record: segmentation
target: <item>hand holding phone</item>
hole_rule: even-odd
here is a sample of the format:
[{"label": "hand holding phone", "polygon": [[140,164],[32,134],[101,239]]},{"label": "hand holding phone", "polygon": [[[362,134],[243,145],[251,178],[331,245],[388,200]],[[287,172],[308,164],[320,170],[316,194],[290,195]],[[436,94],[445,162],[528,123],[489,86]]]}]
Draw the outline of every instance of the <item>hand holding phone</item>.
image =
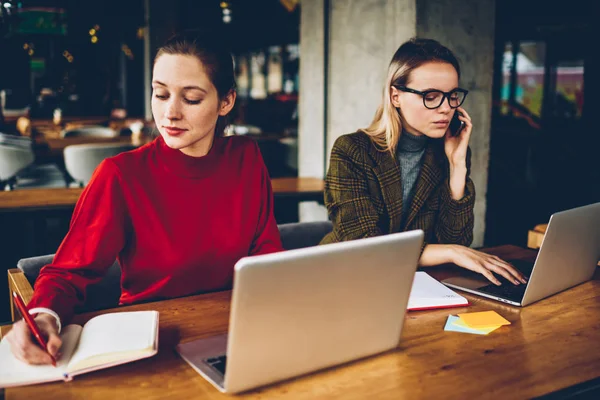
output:
[{"label": "hand holding phone", "polygon": [[462,112],[456,111],[455,112],[453,117],[451,120],[449,125],[450,135],[454,137],[458,136],[465,125],[465,123],[459,119],[459,116],[463,116]]}]

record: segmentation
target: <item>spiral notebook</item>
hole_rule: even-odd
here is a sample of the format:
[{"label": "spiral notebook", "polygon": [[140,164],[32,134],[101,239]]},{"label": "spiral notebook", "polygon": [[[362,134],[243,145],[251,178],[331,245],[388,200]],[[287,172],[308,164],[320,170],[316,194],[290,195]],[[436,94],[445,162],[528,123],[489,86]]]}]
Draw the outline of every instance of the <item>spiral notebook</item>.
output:
[{"label": "spiral notebook", "polygon": [[415,275],[407,309],[410,311],[424,310],[442,308],[462,307],[470,305],[468,300],[447,287],[435,279],[425,272],[421,271],[417,271]]}]

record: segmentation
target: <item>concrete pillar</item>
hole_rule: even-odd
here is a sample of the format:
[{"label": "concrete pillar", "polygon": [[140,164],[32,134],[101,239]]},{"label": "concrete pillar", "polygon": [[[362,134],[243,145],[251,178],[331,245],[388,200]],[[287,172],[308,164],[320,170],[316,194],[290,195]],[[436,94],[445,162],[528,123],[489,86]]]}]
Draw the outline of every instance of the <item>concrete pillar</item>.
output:
[{"label": "concrete pillar", "polygon": [[325,84],[327,77],[325,71],[326,65],[325,42],[326,36],[325,31],[328,13],[325,9],[325,0],[303,0],[301,6],[301,27],[299,78],[300,90],[299,103],[299,133],[298,144],[299,168],[301,176],[310,177],[323,177],[325,172],[324,167],[325,153],[324,149],[325,129]]},{"label": "concrete pillar", "polygon": [[[325,106],[327,74],[326,69],[328,58],[328,46],[327,33],[329,21],[328,0],[303,0],[301,6],[299,85],[299,101],[298,168],[300,177],[316,177],[321,178],[325,176],[326,145],[325,127],[327,110]],[[300,205],[299,216],[300,221],[319,220],[327,220],[327,211],[315,202],[305,202]]]},{"label": "concrete pillar", "polygon": [[[399,44],[416,34],[415,0],[303,0],[301,7],[299,136],[299,175],[305,177],[321,177],[325,175],[331,149],[337,137],[354,131],[369,124],[381,99],[387,65]],[[300,220],[328,219],[326,210],[315,203],[301,204]]]},{"label": "concrete pillar", "polygon": [[158,48],[172,35],[182,29],[181,18],[181,2],[171,2],[167,7],[165,2],[161,0],[144,0],[145,16],[144,43],[144,117],[147,119],[152,119],[151,102],[151,76],[154,57]]},{"label": "concrete pillar", "polygon": [[485,226],[486,198],[488,174],[492,107],[492,92],[494,57],[495,0],[417,0],[417,36],[435,39],[451,49],[459,59],[461,67],[461,87],[470,90],[464,106],[470,115],[474,126],[470,143],[472,155],[471,177],[476,187],[475,222],[473,247],[479,247],[483,245]]},{"label": "concrete pillar", "polygon": [[328,155],[337,137],[369,125],[382,98],[382,92],[388,65],[393,54],[400,44],[416,34],[416,11],[415,0],[332,0],[331,5],[330,39],[328,92],[327,146]]},{"label": "concrete pillar", "polygon": [[[471,91],[465,106],[474,120],[475,130],[471,144],[473,155],[472,177],[478,192],[475,212],[476,216],[474,246],[482,246],[485,226],[485,196],[487,184],[493,67],[495,0],[303,0],[301,20],[301,50],[299,124],[299,176],[325,176],[330,149],[339,136],[369,125],[380,102],[387,67],[394,52],[400,44],[415,35],[436,39],[453,50],[460,59],[463,70],[461,85]],[[324,207],[302,206],[300,213],[301,220],[326,218]]]}]

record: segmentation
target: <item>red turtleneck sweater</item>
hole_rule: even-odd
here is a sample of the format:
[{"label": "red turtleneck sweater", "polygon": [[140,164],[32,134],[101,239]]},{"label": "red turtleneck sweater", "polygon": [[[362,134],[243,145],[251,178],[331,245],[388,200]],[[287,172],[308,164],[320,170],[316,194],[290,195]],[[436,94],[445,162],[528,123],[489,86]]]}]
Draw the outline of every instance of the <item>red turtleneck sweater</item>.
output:
[{"label": "red turtleneck sweater", "polygon": [[70,229],[58,250],[52,263],[41,269],[29,307],[46,307],[58,313],[64,323],[69,321],[76,305],[84,301],[87,286],[99,281],[117,257],[122,269],[120,304],[125,304],[223,289],[231,287],[235,262],[245,256],[269,253],[282,250],[279,233],[273,214],[273,196],[269,177],[257,145],[250,139],[242,137],[216,138],[209,153],[198,159],[169,148],[160,137],[141,148],[104,160],[81,195],[73,214]]}]

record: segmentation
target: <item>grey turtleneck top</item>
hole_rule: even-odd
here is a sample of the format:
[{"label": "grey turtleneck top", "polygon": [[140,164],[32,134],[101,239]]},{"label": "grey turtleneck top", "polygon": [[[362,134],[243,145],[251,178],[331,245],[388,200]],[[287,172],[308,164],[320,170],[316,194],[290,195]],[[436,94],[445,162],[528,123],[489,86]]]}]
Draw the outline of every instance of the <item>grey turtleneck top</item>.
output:
[{"label": "grey turtleneck top", "polygon": [[403,130],[399,140],[396,152],[396,156],[398,160],[401,172],[402,192],[403,192],[402,199],[402,219],[405,220],[413,198],[415,186],[422,166],[423,158],[428,139],[426,135],[416,136],[411,134]]}]

